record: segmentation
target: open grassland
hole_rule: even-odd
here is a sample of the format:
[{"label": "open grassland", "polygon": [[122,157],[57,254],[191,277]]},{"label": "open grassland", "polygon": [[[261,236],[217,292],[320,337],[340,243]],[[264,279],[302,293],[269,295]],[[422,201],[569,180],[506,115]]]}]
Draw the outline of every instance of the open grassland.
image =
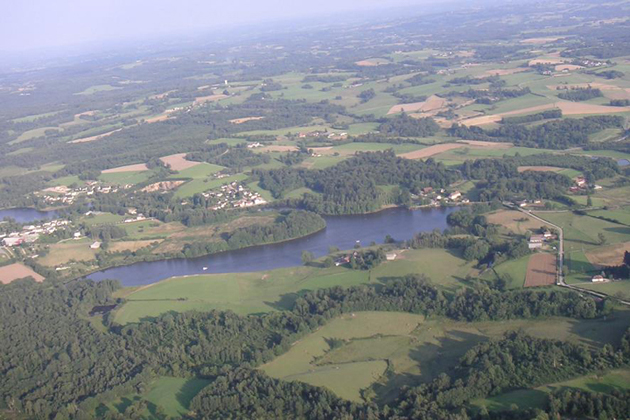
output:
[{"label": "open grassland", "polygon": [[200,163],[197,165],[193,165],[181,170],[178,170],[178,174],[171,175],[169,178],[174,179],[189,178],[194,180],[197,179],[204,179],[209,177],[226,168],[221,166],[207,163]]},{"label": "open grassland", "polygon": [[598,374],[593,374],[561,382],[545,385],[534,389],[516,390],[512,391],[493,397],[481,400],[474,401],[472,405],[480,408],[484,405],[489,411],[509,410],[512,405],[517,405],[520,409],[529,408],[544,408],[549,393],[563,389],[578,389],[593,392],[604,393],[608,393],[614,390],[630,390],[630,370],[626,369],[620,369]]},{"label": "open grassland", "polygon": [[191,400],[206,386],[210,384],[211,380],[196,378],[180,378],[163,376],[155,379],[147,385],[147,390],[142,394],[130,394],[97,409],[97,417],[101,417],[108,411],[122,415],[129,406],[135,401],[144,400],[147,402],[147,408],[143,414],[143,418],[160,418],[157,411],[157,407],[162,407],[162,415],[166,415],[170,418],[180,418],[188,413]]},{"label": "open grassland", "polygon": [[350,286],[369,282],[369,273],[338,267],[323,269],[312,267],[294,267],[263,272],[249,273],[215,274],[196,276],[172,278],[141,289],[127,296],[128,302],[116,312],[115,321],[124,324],[148,317],[152,317],[170,311],[182,312],[188,310],[231,310],[240,314],[251,314],[291,308],[299,293],[304,291],[341,285]]},{"label": "open grassland", "polygon": [[84,239],[79,240],[70,240],[50,245],[49,252],[48,254],[42,257],[38,258],[38,262],[44,266],[53,267],[65,264],[71,261],[91,261],[95,259],[96,252],[90,248],[91,241]]},{"label": "open grassland", "polygon": [[132,223],[126,223],[121,226],[126,230],[127,234],[124,240],[164,239],[173,234],[185,230],[185,226],[178,222],[164,223],[154,220],[146,220]]},{"label": "open grassland", "polygon": [[347,340],[373,337],[379,335],[396,336],[403,336],[412,332],[423,320],[423,316],[403,313],[371,312],[359,312],[355,314],[349,314],[335,319],[314,333],[296,343],[288,352],[261,368],[269,375],[276,378],[288,380],[297,380],[318,386],[326,387],[341,397],[355,401],[361,401],[360,390],[367,387],[376,381],[386,370],[387,364],[383,358],[370,360],[366,357],[357,361],[351,358],[340,363],[326,363],[319,365],[316,358],[324,356],[330,348],[327,340],[333,339],[340,339]]},{"label": "open grassland", "polygon": [[129,251],[134,252],[140,249],[154,245],[156,243],[160,243],[163,239],[158,239],[154,240],[150,240],[130,241],[121,241],[113,242],[109,243],[108,252],[116,252]]},{"label": "open grassland", "polygon": [[120,223],[126,218],[123,216],[106,212],[100,212],[100,213],[87,216],[82,220],[86,225],[91,226],[107,224],[115,224]]},{"label": "open grassland", "polygon": [[[381,402],[388,402],[397,396],[403,386],[411,386],[430,381],[442,372],[453,373],[451,369],[466,352],[475,345],[492,338],[499,338],[508,331],[521,330],[530,335],[542,338],[565,340],[599,348],[609,343],[617,346],[630,320],[630,311],[623,310],[616,313],[613,318],[581,321],[565,318],[463,323],[442,319],[423,320],[421,316],[403,313],[361,312],[343,315],[295,344],[288,352],[261,368],[271,376],[288,380],[297,380],[316,385],[327,387],[340,396],[358,401],[360,396],[358,391],[372,384],[372,390],[364,395]],[[388,370],[376,380],[377,366],[374,362],[387,362]],[[331,339],[344,340],[341,345],[331,346]],[[363,374],[356,374],[358,363],[364,370]]]},{"label": "open grassland", "polygon": [[15,280],[24,278],[28,277],[32,277],[35,281],[40,282],[44,281],[44,277],[32,270],[31,268],[19,263],[12,264],[0,267],[0,284],[8,284]]},{"label": "open grassland", "polygon": [[546,225],[546,224],[536,219],[525,213],[514,210],[499,210],[486,215],[488,223],[496,224],[517,234],[523,235],[528,231],[535,231]]},{"label": "open grassland", "polygon": [[108,172],[104,171],[99,177],[100,180],[106,183],[121,185],[128,185],[126,184],[134,185],[143,182],[147,181],[154,172],[141,170],[142,171],[130,171],[112,172]]},{"label": "open grassland", "polygon": [[527,255],[518,259],[506,261],[498,265],[494,266],[492,270],[489,270],[484,273],[483,278],[493,281],[499,276],[499,277],[507,281],[506,287],[509,289],[515,289],[524,287],[527,270],[531,255]]},{"label": "open grassland", "polygon": [[566,252],[579,251],[587,251],[602,245],[599,240],[598,234],[602,232],[608,244],[613,244],[630,241],[630,227],[586,216],[577,215],[571,212],[560,212],[558,213],[545,213],[540,216],[559,226],[564,229],[565,249]]},{"label": "open grassland", "polygon": [[[461,286],[467,274],[475,272],[472,264],[447,251],[439,249],[425,249],[421,250],[407,250],[395,260],[386,262],[370,271],[352,270],[342,267],[323,268],[315,267],[298,267],[250,273],[216,274],[171,278],[134,292],[127,296],[128,302],[116,312],[115,321],[124,324],[148,317],[153,317],[169,311],[182,312],[188,310],[209,310],[213,309],[230,310],[240,314],[252,314],[281,309],[290,309],[298,295],[306,291],[337,286],[351,286],[371,282],[386,281],[390,278],[412,274],[423,273],[432,279],[435,284],[445,289],[454,290]],[[174,236],[191,236],[190,230],[182,230],[173,234],[170,239],[174,241]],[[148,231],[133,235],[139,237],[146,236]],[[166,225],[154,229],[157,235]],[[211,236],[217,232],[210,231]]]},{"label": "open grassland", "polygon": [[103,84],[101,85],[95,85],[91,86],[80,92],[75,93],[75,95],[91,95],[99,92],[103,92],[121,89],[120,87],[116,87],[108,84]]}]

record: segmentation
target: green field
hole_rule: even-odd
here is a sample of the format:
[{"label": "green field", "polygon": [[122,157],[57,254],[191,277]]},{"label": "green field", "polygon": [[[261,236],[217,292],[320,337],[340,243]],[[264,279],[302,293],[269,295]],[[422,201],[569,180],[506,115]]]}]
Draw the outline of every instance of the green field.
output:
[{"label": "green field", "polygon": [[188,413],[190,402],[204,387],[211,383],[211,381],[197,378],[159,377],[150,382],[147,386],[147,390],[141,394],[130,394],[124,397],[118,399],[106,405],[102,405],[98,408],[96,413],[98,417],[104,416],[107,411],[118,413],[119,415],[124,414],[126,409],[136,401],[145,400],[147,403],[147,409],[142,418],[157,419],[165,415],[169,418],[180,418]]},{"label": "green field", "polygon": [[107,183],[121,185],[129,184],[134,185],[146,181],[153,175],[153,171],[131,171],[129,172],[103,173],[99,176],[99,180]]},{"label": "green field", "polygon": [[299,293],[304,291],[331,287],[339,285],[350,286],[369,282],[369,273],[338,267],[323,269],[312,267],[296,267],[265,272],[252,273],[212,274],[168,279],[128,295],[128,302],[116,312],[115,321],[121,324],[138,321],[143,318],[156,316],[169,311],[183,312],[189,310],[231,310],[240,314],[252,314],[282,309],[290,309]]},{"label": "green field", "polygon": [[504,279],[507,277],[512,279],[507,284],[507,288],[512,289],[521,288],[523,287],[527,271],[527,266],[531,255],[527,255],[515,260],[508,260],[494,267],[494,270],[489,270],[484,274],[483,278],[493,281],[495,280],[497,275]]},{"label": "green field", "polygon": [[576,389],[593,392],[609,393],[614,390],[630,390],[630,370],[622,369],[607,372],[603,374],[594,375],[590,375],[566,381],[545,385],[534,389],[518,390],[511,391],[497,396],[486,399],[473,401],[472,405],[480,408],[484,406],[489,410],[509,410],[513,404],[521,408],[544,408],[549,393],[563,389]]},{"label": "green field", "polygon": [[207,163],[202,163],[200,164],[180,171],[176,174],[170,176],[169,178],[176,179],[184,178],[197,179],[204,179],[226,168],[221,166]]},{"label": "green field", "polygon": [[99,92],[103,92],[121,89],[120,87],[116,87],[108,84],[103,84],[101,85],[95,85],[91,86],[80,92],[75,93],[75,95],[91,95]]},{"label": "green field", "polygon": [[[294,344],[289,351],[261,368],[270,376],[287,380],[298,380],[318,386],[325,386],[340,396],[355,401],[361,401],[360,390],[372,385],[363,396],[381,402],[388,402],[397,396],[402,386],[408,386],[430,381],[442,372],[452,373],[451,369],[469,348],[490,338],[499,338],[507,331],[522,330],[528,334],[542,338],[565,340],[599,348],[608,343],[617,345],[630,320],[630,311],[618,311],[613,317],[606,320],[592,320],[580,321],[564,318],[463,323],[442,319],[425,320],[419,315],[392,312],[359,312],[341,316]],[[386,374],[379,375],[382,367],[379,362],[386,362],[389,367]],[[333,347],[331,339],[343,340],[342,344]]]},{"label": "green field", "polygon": [[91,226],[106,224],[114,224],[122,222],[126,217],[115,214],[104,212],[106,213],[95,214],[97,215],[86,216],[83,221],[86,225]]}]

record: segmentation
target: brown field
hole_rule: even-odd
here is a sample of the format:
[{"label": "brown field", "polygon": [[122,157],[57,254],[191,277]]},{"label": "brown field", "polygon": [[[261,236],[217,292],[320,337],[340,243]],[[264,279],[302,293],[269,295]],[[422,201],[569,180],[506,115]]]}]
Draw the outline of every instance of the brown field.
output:
[{"label": "brown field", "polygon": [[530,38],[521,40],[520,42],[524,44],[538,45],[545,44],[551,42],[557,41],[561,37],[542,37],[538,38]]},{"label": "brown field", "polygon": [[388,62],[387,60],[381,59],[375,58],[377,59],[368,59],[355,62],[356,65],[369,67],[382,65],[383,64],[387,64]]},{"label": "brown field", "polygon": [[445,105],[447,101],[443,98],[439,97],[435,95],[431,95],[426,101],[406,104],[401,104],[393,106],[388,112],[388,116],[389,115],[402,112],[410,113],[411,112],[415,113],[419,112],[422,113],[426,113],[440,109]]},{"label": "brown field", "polygon": [[120,129],[112,130],[112,131],[97,135],[83,138],[70,141],[67,143],[82,143],[95,141],[100,139],[111,135],[124,129],[122,128],[118,128]]},{"label": "brown field", "polygon": [[215,102],[228,97],[227,95],[219,94],[215,94],[217,95],[212,95],[200,97],[195,98],[193,106],[194,105],[199,105],[208,102]]},{"label": "brown field", "polygon": [[259,151],[264,152],[283,152],[292,151],[296,151],[299,149],[295,146],[287,145],[269,145],[271,146],[266,146],[258,149]]},{"label": "brown field", "polygon": [[249,121],[261,120],[262,119],[266,117],[260,116],[256,117],[250,117],[240,118],[229,120],[230,123],[238,125],[238,124],[242,124]]},{"label": "brown field", "polygon": [[468,140],[458,140],[457,143],[462,143],[478,148],[502,149],[505,149],[513,147],[513,143],[503,142],[492,142],[488,141]]},{"label": "brown field", "polygon": [[556,278],[556,255],[539,253],[532,256],[529,261],[527,271],[524,287],[531,287],[546,286],[555,284]]},{"label": "brown field", "polygon": [[464,147],[463,144],[453,143],[446,143],[444,144],[440,144],[427,147],[423,149],[401,154],[399,156],[403,158],[410,159],[421,159],[430,157],[450,150],[459,148]]},{"label": "brown field", "polygon": [[155,242],[159,243],[163,241],[162,239],[157,239],[153,240],[128,241],[114,242],[110,242],[108,250],[112,252],[121,252],[127,250],[134,252],[142,248],[149,246]]},{"label": "brown field", "polygon": [[518,234],[525,234],[526,231],[538,229],[545,224],[524,213],[514,210],[500,210],[498,211],[487,215],[487,219],[488,223],[499,225],[509,230]]},{"label": "brown field", "polygon": [[174,170],[179,171],[184,170],[198,165],[202,162],[198,162],[190,161],[185,159],[186,153],[180,153],[162,157],[159,159],[164,163],[168,165]]},{"label": "brown field", "polygon": [[0,283],[4,284],[8,284],[15,280],[31,276],[35,281],[40,282],[44,281],[44,277],[39,274],[35,272],[29,267],[23,265],[19,263],[16,263],[1,267],[0,268]]},{"label": "brown field", "polygon": [[562,170],[563,168],[548,166],[519,166],[518,168],[518,172],[532,171],[541,172],[558,172]]},{"label": "brown field", "polygon": [[132,165],[128,165],[120,167],[108,169],[101,172],[105,174],[110,173],[132,172],[148,171],[148,167],[144,164],[134,164]]},{"label": "brown field", "polygon": [[145,119],[145,122],[148,123],[154,123],[168,120],[171,117],[167,114],[164,114]]},{"label": "brown field", "polygon": [[600,247],[586,252],[586,257],[593,265],[602,267],[607,266],[618,266],[623,262],[624,254],[626,251],[630,252],[630,242],[626,242],[624,243],[616,244],[604,247]]},{"label": "brown field", "polygon": [[174,189],[186,182],[181,180],[179,181],[165,181],[152,184],[145,187],[140,191],[147,192],[166,191]]}]

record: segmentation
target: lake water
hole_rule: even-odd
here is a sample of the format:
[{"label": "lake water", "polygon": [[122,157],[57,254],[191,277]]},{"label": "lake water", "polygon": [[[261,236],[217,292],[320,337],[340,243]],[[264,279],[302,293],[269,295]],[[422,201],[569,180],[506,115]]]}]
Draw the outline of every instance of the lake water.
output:
[{"label": "lake water", "polygon": [[0,221],[7,217],[13,218],[20,223],[27,223],[32,222],[36,220],[49,219],[53,219],[58,216],[56,211],[40,211],[35,209],[29,208],[16,208],[14,209],[10,209],[0,210]]},{"label": "lake water", "polygon": [[88,278],[95,280],[117,279],[125,286],[136,286],[150,284],[175,276],[217,273],[248,272],[267,270],[302,265],[301,256],[303,250],[311,251],[317,258],[326,255],[330,246],[335,246],[341,249],[351,249],[358,240],[363,246],[367,246],[372,242],[383,243],[385,236],[389,234],[396,240],[406,240],[411,238],[415,233],[447,228],[446,218],[455,208],[422,209],[412,210],[393,208],[376,213],[364,215],[325,217],[328,226],[323,230],[309,236],[277,244],[264,245],[189,259],[176,259],[137,263],[132,265],[113,268],[91,274]]},{"label": "lake water", "polygon": [[617,161],[618,165],[622,166],[626,166],[630,165],[630,161],[626,159],[620,159]]}]

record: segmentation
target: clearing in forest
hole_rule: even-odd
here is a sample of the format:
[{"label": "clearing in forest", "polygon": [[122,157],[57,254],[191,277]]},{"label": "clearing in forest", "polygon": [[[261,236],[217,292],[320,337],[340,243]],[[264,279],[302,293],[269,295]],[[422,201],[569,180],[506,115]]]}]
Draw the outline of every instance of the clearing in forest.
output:
[{"label": "clearing in forest", "polygon": [[406,104],[402,104],[396,105],[391,107],[387,114],[389,115],[403,112],[410,113],[424,113],[434,111],[443,108],[448,100],[435,95],[432,95],[424,101]]},{"label": "clearing in forest", "polygon": [[552,254],[539,253],[532,256],[529,261],[527,269],[527,273],[524,287],[550,286],[556,283],[556,256]]}]

